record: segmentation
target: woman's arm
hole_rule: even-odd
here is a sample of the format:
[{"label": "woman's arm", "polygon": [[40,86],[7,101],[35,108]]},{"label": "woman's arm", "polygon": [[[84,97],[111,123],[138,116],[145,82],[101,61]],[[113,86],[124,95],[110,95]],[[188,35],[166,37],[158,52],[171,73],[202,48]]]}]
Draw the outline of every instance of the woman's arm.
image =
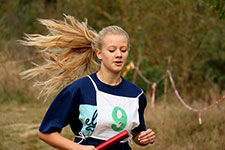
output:
[{"label": "woman's arm", "polygon": [[57,132],[49,133],[45,133],[39,132],[38,134],[39,138],[48,144],[58,149],[63,150],[95,150],[97,149],[93,146],[87,146],[81,145],[70,140],[62,136]]},{"label": "woman's arm", "polygon": [[132,132],[133,137],[133,141],[137,144],[143,146],[147,145],[148,144],[153,144],[155,141],[155,133],[150,129],[145,130],[147,131],[142,131],[138,133],[134,132]]}]

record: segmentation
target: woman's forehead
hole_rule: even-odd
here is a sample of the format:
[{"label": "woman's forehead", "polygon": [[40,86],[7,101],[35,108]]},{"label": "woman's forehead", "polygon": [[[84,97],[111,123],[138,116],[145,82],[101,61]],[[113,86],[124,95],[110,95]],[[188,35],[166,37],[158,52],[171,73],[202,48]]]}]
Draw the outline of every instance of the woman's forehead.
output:
[{"label": "woman's forehead", "polygon": [[104,36],[102,40],[102,42],[124,42],[128,43],[128,40],[126,36],[122,34],[108,34]]}]

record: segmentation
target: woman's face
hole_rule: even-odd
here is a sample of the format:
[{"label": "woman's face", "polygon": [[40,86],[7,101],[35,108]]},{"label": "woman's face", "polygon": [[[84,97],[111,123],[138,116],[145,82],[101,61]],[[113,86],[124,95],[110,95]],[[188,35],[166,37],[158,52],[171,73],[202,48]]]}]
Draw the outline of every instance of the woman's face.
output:
[{"label": "woman's face", "polygon": [[101,70],[108,71],[114,73],[121,73],[122,70],[126,62],[128,55],[128,40],[125,35],[119,34],[109,34],[104,37],[102,41],[102,46],[101,50],[96,50],[97,57],[101,60]]}]

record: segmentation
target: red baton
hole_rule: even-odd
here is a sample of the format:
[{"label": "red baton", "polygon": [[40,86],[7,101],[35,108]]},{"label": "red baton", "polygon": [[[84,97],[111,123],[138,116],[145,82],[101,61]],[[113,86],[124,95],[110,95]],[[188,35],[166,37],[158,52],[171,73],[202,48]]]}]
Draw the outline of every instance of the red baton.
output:
[{"label": "red baton", "polygon": [[129,137],[129,134],[126,130],[122,132],[113,137],[106,141],[96,147],[97,150],[102,150],[106,149],[111,146],[115,144],[128,137]]}]

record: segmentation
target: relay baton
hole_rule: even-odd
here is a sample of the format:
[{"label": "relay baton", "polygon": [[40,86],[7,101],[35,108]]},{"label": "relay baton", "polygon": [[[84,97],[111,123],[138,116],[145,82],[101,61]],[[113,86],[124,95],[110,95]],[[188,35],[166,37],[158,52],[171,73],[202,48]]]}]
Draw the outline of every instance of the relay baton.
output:
[{"label": "relay baton", "polygon": [[113,145],[130,136],[129,135],[129,134],[126,130],[118,134],[106,141],[96,147],[97,150],[104,150]]}]

